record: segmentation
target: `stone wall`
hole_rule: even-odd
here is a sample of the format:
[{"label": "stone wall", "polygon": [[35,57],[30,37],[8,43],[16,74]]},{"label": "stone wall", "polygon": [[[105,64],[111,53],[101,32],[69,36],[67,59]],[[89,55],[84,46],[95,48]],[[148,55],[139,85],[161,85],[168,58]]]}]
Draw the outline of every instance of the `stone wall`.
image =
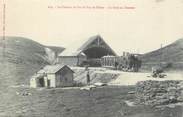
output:
[{"label": "stone wall", "polygon": [[150,81],[141,81],[136,84],[136,93],[137,101],[142,104],[149,105],[161,105],[168,104],[172,103],[183,102],[183,81],[175,81],[171,80],[167,81],[154,81],[148,80]]}]

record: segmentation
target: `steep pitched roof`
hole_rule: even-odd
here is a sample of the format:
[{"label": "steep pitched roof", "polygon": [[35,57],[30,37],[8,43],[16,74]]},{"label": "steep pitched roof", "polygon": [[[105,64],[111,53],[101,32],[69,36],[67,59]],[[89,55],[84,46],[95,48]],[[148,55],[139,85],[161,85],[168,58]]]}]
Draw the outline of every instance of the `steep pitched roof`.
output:
[{"label": "steep pitched roof", "polygon": [[114,54],[115,55],[117,54],[110,48],[106,43],[103,39],[100,35],[95,35],[97,36],[93,36],[87,39],[76,41],[78,42],[73,43],[70,47],[66,48],[63,52],[58,55],[61,56],[76,56],[81,55],[85,56],[85,54],[83,52],[84,49],[96,39],[100,38],[103,42],[105,42],[106,46],[108,46]]},{"label": "steep pitched roof", "polygon": [[58,64],[60,65],[48,65],[44,67],[44,68],[37,72],[40,74],[47,73],[55,73],[64,68],[65,67],[67,67],[72,71],[67,65],[62,65]]}]

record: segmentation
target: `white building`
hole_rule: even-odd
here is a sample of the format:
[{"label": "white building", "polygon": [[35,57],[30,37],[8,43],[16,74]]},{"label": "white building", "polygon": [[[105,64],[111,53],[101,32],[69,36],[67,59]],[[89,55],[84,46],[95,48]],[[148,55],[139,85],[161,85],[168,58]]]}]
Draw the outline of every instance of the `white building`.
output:
[{"label": "white building", "polygon": [[73,72],[74,74],[73,70],[71,70],[67,65],[61,66],[63,65],[48,65],[46,66],[35,74],[35,76],[34,74],[30,80],[30,87],[36,88],[37,87],[62,87],[73,86],[74,82],[73,77]]}]

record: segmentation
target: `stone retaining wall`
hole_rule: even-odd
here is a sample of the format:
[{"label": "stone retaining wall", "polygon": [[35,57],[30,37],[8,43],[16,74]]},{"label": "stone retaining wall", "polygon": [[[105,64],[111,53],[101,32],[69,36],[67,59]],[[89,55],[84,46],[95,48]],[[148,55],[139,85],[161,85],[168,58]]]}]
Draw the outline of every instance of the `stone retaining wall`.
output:
[{"label": "stone retaining wall", "polygon": [[136,93],[137,101],[146,105],[161,105],[166,104],[179,102],[183,102],[183,81],[171,81],[173,80],[165,81],[154,81],[148,80],[150,81],[141,81],[136,84]]}]

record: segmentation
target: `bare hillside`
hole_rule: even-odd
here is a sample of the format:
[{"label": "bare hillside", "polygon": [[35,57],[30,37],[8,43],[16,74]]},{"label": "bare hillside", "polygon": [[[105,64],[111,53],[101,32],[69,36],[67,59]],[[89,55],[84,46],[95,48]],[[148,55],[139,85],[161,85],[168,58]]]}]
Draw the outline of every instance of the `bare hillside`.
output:
[{"label": "bare hillside", "polygon": [[30,39],[25,38],[21,37],[6,37],[4,41],[1,36],[0,39],[0,62],[1,64],[0,69],[1,69],[0,73],[1,83],[2,84],[1,86],[5,85],[22,84],[28,84],[30,76],[31,76],[39,69],[47,64],[51,64],[54,59],[50,60],[50,54],[55,52],[51,48],[49,53],[48,53],[45,48],[49,48],[36,42]]},{"label": "bare hillside", "polygon": [[142,62],[145,64],[153,65],[154,64],[160,63],[160,61],[165,64],[167,64],[171,65],[171,67],[176,69],[179,68],[183,68],[183,39],[180,39],[171,44],[166,46],[161,49],[156,50],[145,54],[143,55],[142,56]]}]

